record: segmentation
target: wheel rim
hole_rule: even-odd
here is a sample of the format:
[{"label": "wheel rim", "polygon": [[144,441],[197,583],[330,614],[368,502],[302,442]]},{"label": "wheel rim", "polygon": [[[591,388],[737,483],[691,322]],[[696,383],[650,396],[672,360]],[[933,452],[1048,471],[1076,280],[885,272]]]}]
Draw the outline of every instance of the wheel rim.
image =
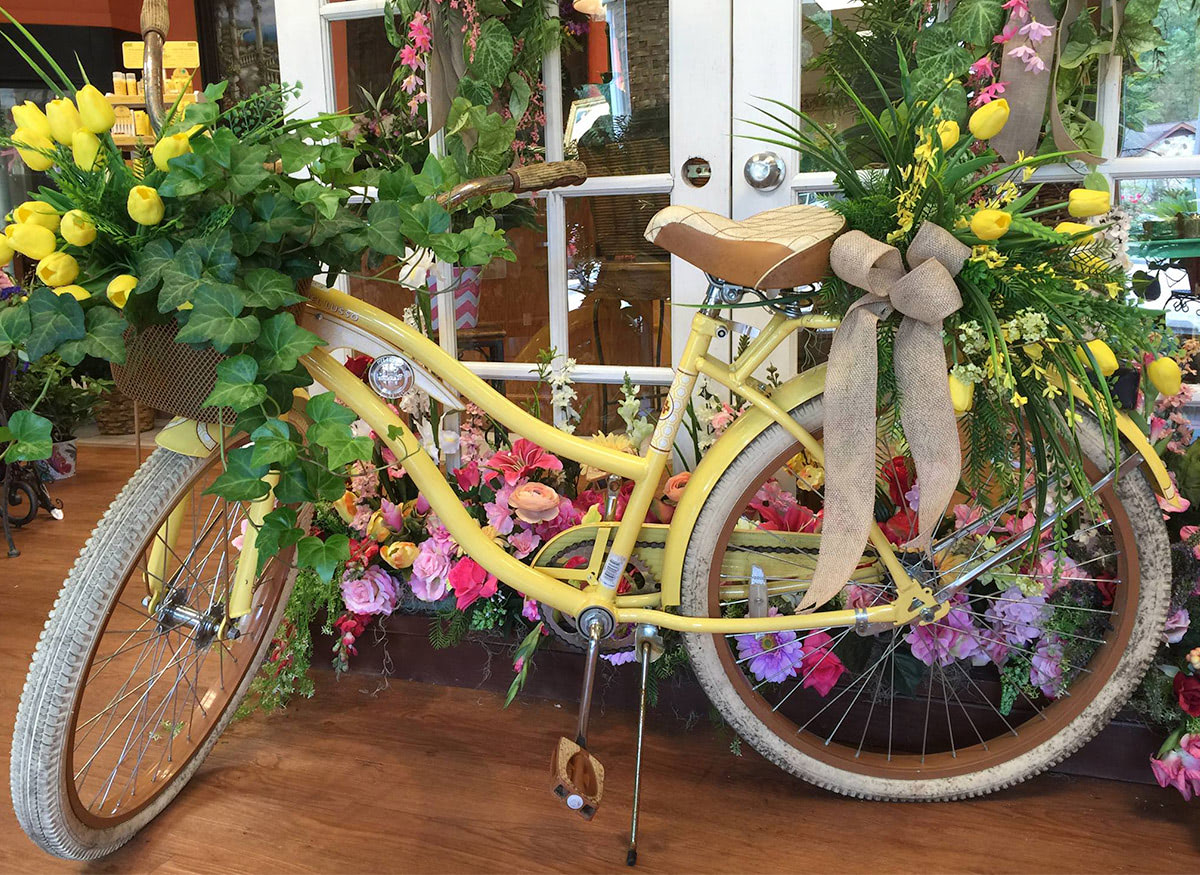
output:
[{"label": "wheel rim", "polygon": [[[253,609],[239,623],[240,637],[231,641],[216,637],[221,610],[239,553],[235,545],[248,505],[201,494],[221,471],[219,457],[214,456],[178,489],[133,556],[101,623],[80,677],[66,740],[66,790],[73,812],[87,827],[108,829],[134,817],[174,784],[222,720],[273,631],[276,612],[290,572],[290,549],[268,561],[254,585]],[[181,518],[177,544],[167,547],[164,598],[153,616],[144,604],[151,546],[164,540],[159,533],[169,511],[190,498],[190,510]],[[209,616],[199,621],[188,610]]]},{"label": "wheel rim", "polygon": [[[774,735],[802,753],[829,766],[865,776],[913,781],[951,778],[988,769],[1026,754],[1062,731],[1084,711],[1115,672],[1134,630],[1139,592],[1137,547],[1128,521],[1111,485],[1096,492],[1117,549],[1112,561],[1118,583],[1113,587],[1111,604],[1089,620],[1109,626],[1103,633],[1089,633],[1103,643],[1083,645],[1092,651],[1086,661],[1064,662],[1072,680],[1062,696],[1037,702],[1024,695],[1008,715],[998,713],[996,695],[982,671],[955,661],[943,667],[934,660],[922,685],[910,693],[900,694],[888,674],[899,661],[885,652],[912,629],[880,633],[885,643],[866,661],[866,670],[845,673],[825,696],[802,685],[812,671],[806,663],[778,690],[749,673],[746,652],[738,648],[735,636],[716,636],[713,641],[722,669],[739,699]],[[725,523],[713,557],[706,594],[709,616],[722,616],[722,563],[741,513],[732,513]],[[733,507],[744,509],[770,474],[780,470],[798,450],[794,445],[771,460],[750,480]],[[828,628],[834,655],[854,630]],[[981,610],[972,601],[968,610],[981,615],[997,601],[980,598]],[[1099,479],[1100,471],[1088,461],[1084,466],[1091,483]],[[973,633],[985,643],[994,643],[995,631]],[[797,643],[806,647],[805,632],[800,632]]]}]

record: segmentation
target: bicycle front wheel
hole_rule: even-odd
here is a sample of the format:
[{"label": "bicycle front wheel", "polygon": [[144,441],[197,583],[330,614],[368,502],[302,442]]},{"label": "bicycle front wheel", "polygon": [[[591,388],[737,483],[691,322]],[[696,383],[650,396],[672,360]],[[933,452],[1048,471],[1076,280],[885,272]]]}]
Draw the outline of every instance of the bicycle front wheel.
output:
[{"label": "bicycle front wheel", "polygon": [[[255,584],[252,611],[238,621],[235,641],[219,634],[228,588],[236,568],[247,506],[202,494],[222,470],[218,454],[199,460],[159,448],[149,457],[110,506],[72,568],[37,645],[18,710],[11,761],[12,798],[18,820],[25,832],[47,852],[70,859],[95,859],[120,847],[169,803],[192,776],[236,712],[271,642],[295,579],[289,550],[267,562]],[[163,596],[152,611],[147,581],[160,576]]]},{"label": "bicycle front wheel", "polygon": [[[944,800],[976,796],[1016,784],[1064,760],[1102,728],[1136,688],[1157,649],[1169,602],[1170,554],[1160,509],[1143,475],[1135,469],[1094,490],[1098,502],[1068,516],[1066,547],[1047,536],[1035,561],[1014,556],[964,586],[951,600],[949,614],[927,626],[872,628],[827,627],[806,632],[727,636],[685,635],[685,643],[699,680],[725,719],[764,756],[803,779],[848,796],[889,800]],[[799,456],[800,448],[781,426],[773,425],[750,443],[723,474],[701,510],[684,560],[682,606],[685,614],[709,617],[745,616],[752,577],[765,581],[771,611],[790,613],[807,587],[819,547],[820,473]],[[991,557],[1033,520],[1026,505],[971,526],[985,511],[961,493],[938,534],[949,546],[922,572],[936,589]],[[870,606],[894,599],[895,587],[869,549],[845,592],[823,609]],[[1097,424],[1085,420],[1077,430],[1090,483],[1096,484],[1110,467]],[[822,401],[818,397],[791,412],[818,440],[822,432]],[[912,493],[897,505],[880,496],[877,517],[887,517],[917,494]],[[895,463],[880,478],[898,485]],[[897,512],[884,531],[910,518]],[[916,532],[895,533],[897,542]]]}]

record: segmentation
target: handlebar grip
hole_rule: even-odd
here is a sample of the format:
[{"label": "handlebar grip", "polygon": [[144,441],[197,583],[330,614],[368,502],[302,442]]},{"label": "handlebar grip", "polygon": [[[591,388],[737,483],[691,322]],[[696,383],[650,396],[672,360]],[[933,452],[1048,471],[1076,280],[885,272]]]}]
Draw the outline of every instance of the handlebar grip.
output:
[{"label": "handlebar grip", "polygon": [[523,193],[582,184],[587,178],[587,167],[582,161],[563,161],[528,165],[513,168],[508,171],[513,181],[512,193]]},{"label": "handlebar grip", "polygon": [[169,29],[169,11],[168,0],[143,0],[140,21],[141,30],[143,37],[153,32],[157,32],[165,39]]}]

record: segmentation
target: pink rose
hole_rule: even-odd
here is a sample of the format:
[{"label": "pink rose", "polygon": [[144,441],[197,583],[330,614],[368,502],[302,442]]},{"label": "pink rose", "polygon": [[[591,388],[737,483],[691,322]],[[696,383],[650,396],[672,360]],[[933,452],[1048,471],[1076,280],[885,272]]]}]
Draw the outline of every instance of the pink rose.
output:
[{"label": "pink rose", "polygon": [[518,518],[529,524],[544,522],[555,519],[559,514],[560,497],[556,491],[548,486],[535,482],[527,482],[513,490],[508,497],[508,503],[516,512]]},{"label": "pink rose", "polygon": [[413,564],[409,582],[414,595],[420,600],[429,602],[438,601],[446,595],[446,582],[450,567],[450,556],[443,548],[442,542],[435,538],[430,538],[420,544],[418,555]]},{"label": "pink rose", "polygon": [[1169,752],[1160,759],[1151,758],[1151,769],[1161,787],[1174,786],[1187,801],[1194,795],[1200,795],[1200,735],[1184,735],[1180,740],[1180,747]]},{"label": "pink rose", "polygon": [[803,637],[804,655],[800,669],[804,687],[814,689],[822,697],[826,697],[846,669],[831,648],[832,638],[824,632],[814,632]]},{"label": "pink rose", "polygon": [[480,598],[488,598],[497,591],[498,580],[470,557],[462,557],[451,569],[448,576],[448,581],[453,589],[456,597],[456,606],[459,611],[464,610]]},{"label": "pink rose", "polygon": [[395,582],[387,572],[377,566],[367,567],[360,578],[343,576],[341,587],[343,600],[348,610],[357,614],[390,614],[395,607],[397,599]]},{"label": "pink rose", "polygon": [[1162,635],[1163,642],[1169,644],[1178,644],[1187,633],[1190,623],[1190,617],[1187,609],[1181,607],[1170,615],[1167,618]]}]

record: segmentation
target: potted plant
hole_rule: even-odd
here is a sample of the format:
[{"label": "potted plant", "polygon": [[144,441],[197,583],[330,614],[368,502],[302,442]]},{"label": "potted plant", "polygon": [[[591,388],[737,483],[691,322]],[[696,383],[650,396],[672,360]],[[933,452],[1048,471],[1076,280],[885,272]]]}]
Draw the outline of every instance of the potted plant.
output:
[{"label": "potted plant", "polygon": [[23,365],[15,376],[11,389],[12,398],[18,409],[37,409],[51,424],[52,451],[49,458],[36,463],[42,480],[61,480],[76,474],[77,445],[77,429],[92,418],[95,409],[112,382],[76,373],[57,356],[49,355],[30,365]]}]

